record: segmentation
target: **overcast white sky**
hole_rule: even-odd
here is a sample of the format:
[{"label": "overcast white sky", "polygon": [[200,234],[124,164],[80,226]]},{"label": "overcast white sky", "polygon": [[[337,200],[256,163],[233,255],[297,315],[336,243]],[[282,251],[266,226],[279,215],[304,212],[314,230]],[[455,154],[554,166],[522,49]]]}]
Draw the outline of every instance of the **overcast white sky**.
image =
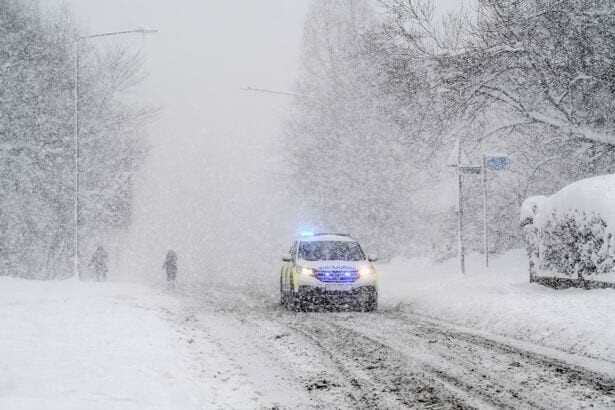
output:
[{"label": "overcast white sky", "polygon": [[[149,266],[157,266],[167,246],[194,253],[196,249],[203,249],[203,257],[225,251],[216,247],[228,246],[232,238],[259,229],[292,234],[294,227],[283,227],[289,221],[275,211],[275,180],[269,172],[288,102],[286,97],[249,93],[240,89],[249,86],[291,91],[295,78],[307,0],[73,0],[74,11],[88,33],[108,32],[143,26],[159,29],[159,33],[142,38],[138,35],[118,37],[114,40],[144,49],[149,79],[133,93],[163,109],[150,131],[151,154],[138,181],[135,225],[131,234],[132,252],[149,261],[156,259]],[[459,4],[459,0],[444,0],[437,3],[443,9]]]}]

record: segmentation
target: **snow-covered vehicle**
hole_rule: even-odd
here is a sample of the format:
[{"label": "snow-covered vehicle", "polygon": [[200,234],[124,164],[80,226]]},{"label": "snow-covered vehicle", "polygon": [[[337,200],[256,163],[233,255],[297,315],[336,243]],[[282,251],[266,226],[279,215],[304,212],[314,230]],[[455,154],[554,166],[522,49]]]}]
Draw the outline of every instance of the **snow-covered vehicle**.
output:
[{"label": "snow-covered vehicle", "polygon": [[284,265],[281,270],[280,277],[280,292],[281,304],[291,309],[298,310],[307,310],[319,305],[330,303],[342,304],[366,311],[372,311],[377,308],[378,290],[378,275],[372,263],[376,261],[376,256],[367,257],[358,242],[348,235],[342,234],[320,233],[321,234],[302,233],[301,238],[295,241],[290,249],[288,256],[283,257]]}]

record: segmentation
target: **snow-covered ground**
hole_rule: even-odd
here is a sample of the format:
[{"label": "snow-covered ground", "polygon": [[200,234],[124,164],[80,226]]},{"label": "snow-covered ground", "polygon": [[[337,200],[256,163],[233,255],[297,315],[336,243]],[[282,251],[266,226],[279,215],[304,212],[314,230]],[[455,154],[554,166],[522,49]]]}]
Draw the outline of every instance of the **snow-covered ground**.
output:
[{"label": "snow-covered ground", "polygon": [[195,364],[193,348],[179,327],[171,326],[173,313],[180,306],[178,301],[148,287],[125,283],[59,282],[28,281],[4,277],[0,279],[0,410],[43,409],[194,409],[211,408],[214,402],[246,401],[244,397],[224,386],[224,382],[216,378],[216,371],[225,364],[217,361],[213,346],[208,361],[211,368],[205,371]]},{"label": "snow-covered ground", "polygon": [[464,278],[459,271],[458,260],[453,260],[443,264],[433,264],[428,259],[394,260],[379,267],[381,286],[381,300],[385,305],[402,303],[403,308],[427,316],[484,332],[491,335],[499,335],[530,342],[576,354],[603,359],[615,362],[615,290],[607,289],[584,290],[580,289],[556,290],[529,282],[527,257],[524,250],[516,250],[492,259],[490,268],[485,270],[482,255],[472,255],[467,259],[468,273]]},{"label": "snow-covered ground", "polygon": [[554,408],[564,404],[572,408],[598,402],[598,407],[612,406],[615,389],[615,318],[615,290],[575,290],[558,291],[528,283],[525,254],[520,250],[493,259],[491,270],[480,269],[480,255],[468,258],[468,276],[460,276],[455,260],[438,266],[424,259],[398,260],[379,266],[381,290],[379,311],[371,313],[325,311],[308,313],[287,311],[277,303],[276,289],[262,291],[237,284],[180,282],[174,292],[129,283],[45,282],[0,277],[0,409],[139,409],[397,407],[422,407],[427,403],[456,406],[533,407]]}]

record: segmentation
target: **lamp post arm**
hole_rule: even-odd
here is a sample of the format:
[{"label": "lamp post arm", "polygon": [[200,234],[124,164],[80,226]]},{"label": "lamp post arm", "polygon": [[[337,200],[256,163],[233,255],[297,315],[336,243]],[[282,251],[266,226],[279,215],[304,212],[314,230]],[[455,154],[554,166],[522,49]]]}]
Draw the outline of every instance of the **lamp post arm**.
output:
[{"label": "lamp post arm", "polygon": [[158,30],[140,29],[135,29],[133,30],[128,30],[113,32],[95,34],[82,36],[78,37],[79,41],[92,38],[112,36],[125,34],[136,33],[149,34],[158,32]]},{"label": "lamp post arm", "polygon": [[256,92],[272,94],[290,96],[302,98],[310,98],[306,95],[289,92],[274,90],[259,88],[247,87],[242,89],[243,91]]}]

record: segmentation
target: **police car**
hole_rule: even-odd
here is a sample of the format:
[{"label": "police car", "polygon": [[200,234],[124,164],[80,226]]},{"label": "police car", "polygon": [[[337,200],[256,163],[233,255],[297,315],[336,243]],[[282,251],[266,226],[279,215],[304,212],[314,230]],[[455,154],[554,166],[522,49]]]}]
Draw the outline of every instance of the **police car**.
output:
[{"label": "police car", "polygon": [[281,304],[292,310],[307,310],[319,304],[334,302],[352,306],[365,311],[372,311],[377,308],[378,290],[378,275],[372,264],[377,258],[373,256],[367,257],[358,242],[347,234],[319,233],[303,232],[300,238],[293,243],[288,255],[282,258],[284,263],[280,275],[280,294]]}]

